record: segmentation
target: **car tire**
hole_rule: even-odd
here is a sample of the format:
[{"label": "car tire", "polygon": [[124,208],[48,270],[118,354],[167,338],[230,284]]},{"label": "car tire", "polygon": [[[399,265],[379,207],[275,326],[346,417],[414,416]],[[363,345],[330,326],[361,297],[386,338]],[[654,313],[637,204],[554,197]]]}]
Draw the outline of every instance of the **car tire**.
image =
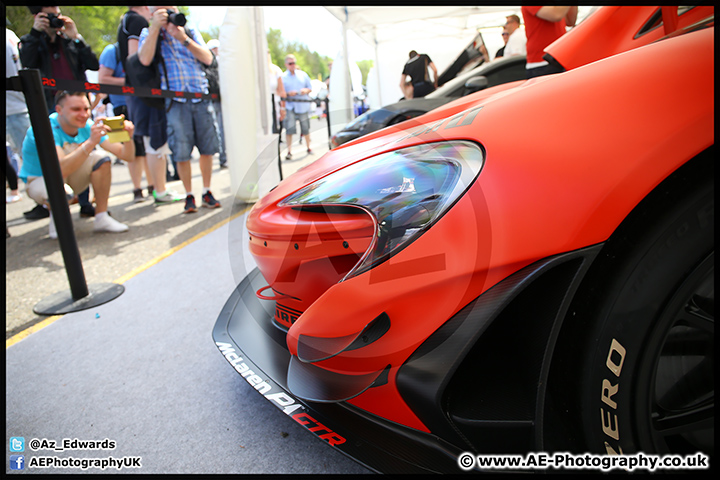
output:
[{"label": "car tire", "polygon": [[699,451],[711,454],[714,447],[714,190],[711,176],[687,186],[679,198],[664,190],[662,203],[654,204],[653,215],[643,210],[601,256],[602,267],[594,271],[582,311],[586,318],[576,354],[578,413],[587,446],[590,451],[614,454],[626,454],[640,452],[662,454],[692,454]]}]

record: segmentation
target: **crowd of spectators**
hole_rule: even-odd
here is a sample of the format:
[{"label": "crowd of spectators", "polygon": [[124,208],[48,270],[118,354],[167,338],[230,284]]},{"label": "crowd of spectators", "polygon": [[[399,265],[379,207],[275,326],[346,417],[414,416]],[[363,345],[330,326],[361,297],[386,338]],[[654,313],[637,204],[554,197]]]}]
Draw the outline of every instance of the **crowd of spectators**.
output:
[{"label": "crowd of spectators", "polygon": [[[190,163],[193,147],[199,150],[203,189],[201,195],[202,207],[217,208],[221,206],[210,190],[213,156],[218,153],[221,169],[227,164],[219,101],[201,99],[167,98],[158,103],[138,96],[68,91],[57,89],[43,89],[64,186],[69,204],[80,203],[80,217],[95,217],[95,231],[119,233],[128,230],[128,226],[113,218],[107,210],[111,181],[111,153],[120,162],[127,162],[136,204],[151,198],[155,206],[185,201],[184,213],[197,212],[192,185]],[[99,56],[85,41],[74,20],[63,14],[59,6],[28,6],[34,24],[29,32],[14,32],[6,26],[6,77],[16,76],[22,68],[38,69],[44,78],[88,82],[87,72],[97,72],[97,83],[121,86],[129,85],[127,70],[130,60],[158,70],[164,90],[206,94],[218,92],[218,44],[208,46],[197,28],[191,25],[175,6],[131,6],[118,23],[116,41],[108,45]],[[4,172],[10,192],[6,199],[7,204],[22,199],[17,179],[24,181],[24,191],[37,205],[24,216],[30,220],[49,218],[49,238],[57,236],[34,135],[23,94],[9,89],[6,94],[6,141],[7,165]],[[128,137],[118,140],[111,136],[111,127],[103,121],[108,117],[121,117],[121,124]],[[166,181],[181,180],[186,195],[181,195],[166,187]],[[142,180],[145,175],[147,196],[143,195]],[[90,202],[90,185],[93,194]]]},{"label": "crowd of spectators", "polygon": [[[222,105],[219,99],[173,97],[158,100],[130,95],[112,95],[44,89],[45,96],[69,203],[80,203],[80,216],[104,219],[107,213],[105,193],[93,180],[95,173],[109,171],[103,158],[95,158],[98,146],[127,161],[136,204],[151,199],[156,206],[184,201],[183,213],[198,212],[192,183],[191,152],[197,148],[202,182],[201,206],[213,209],[221,206],[211,191],[214,155],[219,154],[219,168],[225,168],[228,162],[222,120]],[[87,82],[86,72],[97,72],[98,84],[132,86],[129,68],[137,64],[156,71],[164,90],[200,94],[219,93],[219,42],[215,38],[206,44],[201,34],[175,6],[131,6],[119,22],[115,42],[107,46],[98,57],[84,39],[75,22],[56,6],[28,6],[33,22],[32,28],[20,38],[6,27],[6,76],[14,76],[22,68],[37,68],[45,78]],[[507,16],[502,35],[504,44],[495,56],[527,55],[528,78],[555,72],[542,58],[542,49],[575,23],[577,7],[524,7],[522,13],[524,28],[518,15]],[[38,203],[25,215],[29,220],[50,217],[50,237],[55,235],[46,195],[30,188],[32,182],[41,175],[24,157],[36,151],[24,97],[20,92],[6,91],[6,179],[10,192],[5,199],[9,203],[22,199],[17,177],[25,182],[28,196]],[[305,139],[307,155],[312,155],[308,114],[312,104],[309,95],[313,89],[309,76],[298,67],[296,58],[290,53],[285,58],[285,72],[270,62],[270,88],[275,100],[273,131],[280,134],[284,126],[287,145],[286,160],[292,160],[292,140],[300,123],[301,144]],[[423,96],[437,87],[437,70],[429,56],[412,51],[401,75],[401,86],[407,98]],[[122,116],[129,139],[119,144],[112,144],[106,135],[111,130],[101,120],[109,116]],[[63,162],[64,157],[72,158],[79,151],[92,162],[82,181],[71,182],[70,176],[83,162]],[[166,182],[180,179],[184,195],[167,188]],[[128,226],[122,227],[97,227],[98,231],[126,231]],[[59,104],[58,98],[78,109],[71,120],[68,105]],[[146,182],[147,196],[143,195],[143,174]],[[89,184],[95,192],[91,204]],[[132,150],[132,158],[124,158]]]}]

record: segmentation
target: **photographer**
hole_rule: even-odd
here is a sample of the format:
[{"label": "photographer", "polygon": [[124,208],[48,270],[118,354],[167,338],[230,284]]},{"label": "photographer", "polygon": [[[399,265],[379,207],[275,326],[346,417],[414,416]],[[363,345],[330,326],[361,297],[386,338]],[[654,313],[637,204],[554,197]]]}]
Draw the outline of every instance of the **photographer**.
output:
[{"label": "photographer", "polygon": [[[168,90],[208,94],[208,82],[202,67],[211,65],[214,56],[207,47],[199,31],[186,24],[184,15],[178,13],[178,8],[171,6],[151,6],[152,22],[149,28],[144,28],[140,36],[138,58],[143,65],[148,66],[155,60],[157,43],[167,73],[163,76],[162,88]],[[221,206],[210,191],[213,155],[219,151],[216,117],[212,102],[207,99],[194,99],[175,98],[166,99],[168,140],[169,146],[173,154],[178,174],[186,192],[184,213],[192,213],[198,211],[192,189],[191,155],[193,147],[197,147],[200,154],[200,167],[203,185],[202,206],[208,208],[217,208]]]},{"label": "photographer", "polygon": [[[40,70],[42,76],[49,78],[86,81],[85,70],[97,71],[99,67],[98,57],[92,51],[91,47],[85,43],[74,22],[71,18],[61,14],[59,6],[28,6],[34,17],[33,27],[30,32],[22,37],[19,51],[21,62],[24,68]],[[54,112],[54,96],[56,92],[45,89],[45,94],[49,112]]]}]

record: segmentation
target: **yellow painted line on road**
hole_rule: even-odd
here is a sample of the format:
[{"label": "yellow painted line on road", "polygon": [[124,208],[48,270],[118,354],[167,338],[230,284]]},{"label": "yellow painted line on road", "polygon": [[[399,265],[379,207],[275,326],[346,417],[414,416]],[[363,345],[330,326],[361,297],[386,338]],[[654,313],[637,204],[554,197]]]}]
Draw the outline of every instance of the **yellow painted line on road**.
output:
[{"label": "yellow painted line on road", "polygon": [[[247,205],[244,209],[212,226],[206,230],[198,234],[143,265],[122,276],[113,283],[121,284],[125,282],[156,264],[185,247],[205,236],[246,213],[252,207]],[[6,340],[6,349],[22,340],[32,334],[50,325],[65,315],[56,315],[47,318],[38,323],[31,326]]]}]

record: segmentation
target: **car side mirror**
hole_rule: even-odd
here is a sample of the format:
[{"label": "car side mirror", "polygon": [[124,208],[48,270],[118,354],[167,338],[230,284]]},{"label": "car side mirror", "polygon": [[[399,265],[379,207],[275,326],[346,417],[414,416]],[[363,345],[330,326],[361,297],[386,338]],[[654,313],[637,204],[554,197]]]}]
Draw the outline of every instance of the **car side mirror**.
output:
[{"label": "car side mirror", "polygon": [[465,84],[466,94],[473,93],[483,89],[487,88],[488,84],[488,80],[486,76],[476,76],[467,80]]}]

